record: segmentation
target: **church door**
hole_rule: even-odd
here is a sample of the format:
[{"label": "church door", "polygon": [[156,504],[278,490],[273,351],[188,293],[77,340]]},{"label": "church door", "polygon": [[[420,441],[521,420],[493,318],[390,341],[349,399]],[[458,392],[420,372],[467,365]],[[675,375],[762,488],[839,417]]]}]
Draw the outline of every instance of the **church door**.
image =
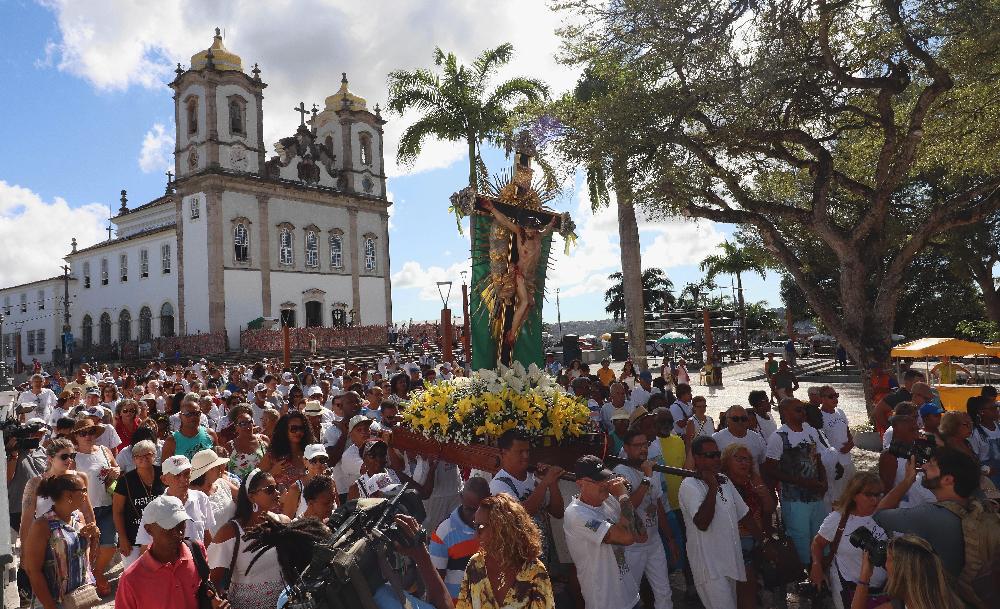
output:
[{"label": "church door", "polygon": [[282,309],[281,312],[281,325],[289,327],[296,327],[295,310],[293,309]]},{"label": "church door", "polygon": [[306,327],[317,327],[322,326],[322,307],[321,303],[314,301],[305,303],[305,323]]},{"label": "church door", "polygon": [[337,327],[346,325],[346,313],[344,309],[340,308],[336,308],[332,310],[332,326]]}]

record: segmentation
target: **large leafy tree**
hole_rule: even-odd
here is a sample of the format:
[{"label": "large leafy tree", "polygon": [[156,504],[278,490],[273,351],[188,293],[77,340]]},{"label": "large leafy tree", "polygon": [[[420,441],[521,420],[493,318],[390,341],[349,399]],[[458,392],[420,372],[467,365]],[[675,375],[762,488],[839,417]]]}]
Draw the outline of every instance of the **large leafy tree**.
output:
[{"label": "large leafy tree", "polygon": [[511,132],[516,125],[520,107],[541,102],[548,94],[548,87],[540,80],[524,77],[515,77],[488,89],[496,71],[511,60],[514,45],[507,43],[485,51],[469,66],[461,65],[455,55],[435,48],[433,64],[441,70],[437,73],[427,69],[397,70],[389,74],[389,107],[400,115],[411,109],[421,116],[403,132],[396,156],[402,163],[411,163],[421,154],[423,145],[428,136],[447,141],[464,141],[468,147],[469,185],[476,188],[486,173],[480,150],[484,143],[502,147],[509,145]]},{"label": "large leafy tree", "polygon": [[935,238],[953,229],[983,221],[1000,206],[1000,102],[993,89],[1000,66],[1000,5],[994,0],[883,0],[867,3],[791,0],[726,1],[718,0],[563,0],[559,6],[578,14],[581,25],[563,29],[567,60],[627,81],[603,118],[606,129],[629,135],[626,145],[605,150],[610,156],[629,155],[636,198],[651,209],[747,226],[792,278],[809,305],[867,375],[868,364],[887,362],[897,309],[910,264]]},{"label": "large leafy tree", "polygon": [[[662,313],[667,306],[674,304],[674,296],[670,293],[673,288],[673,283],[660,268],[649,268],[641,272],[642,298],[641,305],[644,312]],[[610,313],[616,321],[629,318],[629,313],[625,301],[625,293],[623,272],[616,272],[609,275],[608,279],[612,281],[611,287],[605,292],[606,312]]]},{"label": "large leafy tree", "polygon": [[746,310],[742,281],[742,274],[749,272],[757,273],[764,280],[766,271],[764,266],[757,257],[736,243],[725,241],[720,245],[721,253],[707,256],[700,264],[701,271],[705,273],[708,280],[714,280],[719,274],[729,274],[735,278],[737,286],[737,297],[739,312],[742,319],[741,330],[741,342],[745,348],[747,339],[746,332],[747,325]]}]

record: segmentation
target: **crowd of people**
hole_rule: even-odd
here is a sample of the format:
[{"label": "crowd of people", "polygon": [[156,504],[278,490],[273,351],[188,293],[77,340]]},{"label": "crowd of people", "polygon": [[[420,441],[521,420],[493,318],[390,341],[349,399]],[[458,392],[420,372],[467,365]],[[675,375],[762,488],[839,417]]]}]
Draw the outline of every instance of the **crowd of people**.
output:
[{"label": "crowd of people", "polygon": [[[641,372],[628,363],[616,373],[606,361],[593,370],[576,360],[564,367],[549,353],[544,368],[589,407],[593,431],[607,434],[609,460],[584,455],[567,472],[555,464],[533,464],[529,439],[515,428],[498,437],[499,471],[470,470],[393,448],[390,435],[414,390],[467,373],[461,366],[436,362],[430,353],[402,356],[390,352],[373,362],[309,360],[288,367],[268,359],[248,366],[194,362],[113,368],[81,365],[71,380],[39,371],[30,378],[14,405],[37,442],[7,443],[10,525],[20,539],[19,587],[24,604],[46,609],[87,607],[112,599],[119,608],[195,607],[270,609],[285,603],[287,581],[275,549],[254,554],[244,536],[267,523],[326,518],[350,500],[389,496],[404,483],[420,496],[426,516],[422,522],[400,516],[400,528],[430,533],[428,543],[400,549],[418,577],[402,598],[387,587],[372,591],[375,606],[429,608],[672,607],[677,593],[690,605],[714,609],[751,609],[789,591],[805,599],[829,598],[839,609],[995,607],[1000,532],[996,485],[1000,480],[1000,429],[994,388],[968,401],[968,412],[945,412],[925,379],[911,370],[872,412],[885,443],[876,471],[855,471],[852,432],[833,386],[810,386],[805,400],[797,398],[798,381],[749,392],[746,404],[711,404],[693,390],[684,361]],[[114,589],[107,573],[119,560],[125,565]]]}]

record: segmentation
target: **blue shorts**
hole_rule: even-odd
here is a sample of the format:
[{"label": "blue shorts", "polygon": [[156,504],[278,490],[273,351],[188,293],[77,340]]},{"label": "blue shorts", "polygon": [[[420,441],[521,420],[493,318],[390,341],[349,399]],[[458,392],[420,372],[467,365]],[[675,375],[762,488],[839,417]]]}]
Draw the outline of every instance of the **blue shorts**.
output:
[{"label": "blue shorts", "polygon": [[117,546],[117,532],[114,523],[112,506],[94,507],[96,524],[100,532],[100,540],[99,545],[102,547],[113,547]]},{"label": "blue shorts", "polygon": [[750,565],[752,558],[752,552],[756,545],[755,539],[751,536],[740,536],[743,561],[745,565]]}]

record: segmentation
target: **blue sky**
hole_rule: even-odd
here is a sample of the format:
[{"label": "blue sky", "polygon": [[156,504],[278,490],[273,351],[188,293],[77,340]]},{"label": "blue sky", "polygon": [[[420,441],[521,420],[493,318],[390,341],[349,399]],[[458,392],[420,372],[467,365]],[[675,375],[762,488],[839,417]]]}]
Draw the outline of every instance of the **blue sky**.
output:
[{"label": "blue sky", "polygon": [[[166,84],[172,77],[172,67],[210,44],[213,27],[225,27],[227,48],[243,57],[245,68],[259,62],[267,87],[264,104],[265,143],[270,147],[277,138],[291,134],[299,118],[291,109],[300,101],[319,102],[338,88],[341,71],[347,71],[354,93],[385,106],[387,72],[399,68],[430,67],[435,44],[467,61],[484,49],[510,40],[518,53],[503,76],[522,74],[544,79],[557,94],[571,87],[577,74],[554,60],[559,42],[554,30],[563,19],[537,0],[514,0],[502,3],[443,0],[375,2],[363,6],[332,0],[210,3],[180,0],[152,3],[0,0],[0,143],[0,241],[0,286],[56,275],[72,236],[84,247],[106,236],[108,206],[117,209],[120,189],[127,189],[132,207],[163,194],[165,169],[172,164],[173,100]],[[436,318],[440,305],[434,281],[455,280],[451,307],[460,309],[459,272],[468,265],[468,237],[459,234],[447,211],[449,195],[466,183],[467,163],[463,145],[430,141],[413,167],[397,167],[393,157],[399,135],[413,117],[386,116],[386,161],[390,168],[389,190],[393,201],[390,235],[395,320]],[[607,275],[620,269],[616,215],[612,208],[594,215],[578,181],[567,185],[555,208],[573,213],[581,240],[567,257],[557,236],[544,319],[556,320],[555,287],[560,287],[563,320],[602,318]],[[729,226],[679,220],[639,223],[644,267],[662,267],[677,287],[700,277],[696,263],[732,232]],[[777,276],[744,278],[747,298],[779,306]],[[498,150],[487,153],[487,163],[494,173],[509,163]]]}]

